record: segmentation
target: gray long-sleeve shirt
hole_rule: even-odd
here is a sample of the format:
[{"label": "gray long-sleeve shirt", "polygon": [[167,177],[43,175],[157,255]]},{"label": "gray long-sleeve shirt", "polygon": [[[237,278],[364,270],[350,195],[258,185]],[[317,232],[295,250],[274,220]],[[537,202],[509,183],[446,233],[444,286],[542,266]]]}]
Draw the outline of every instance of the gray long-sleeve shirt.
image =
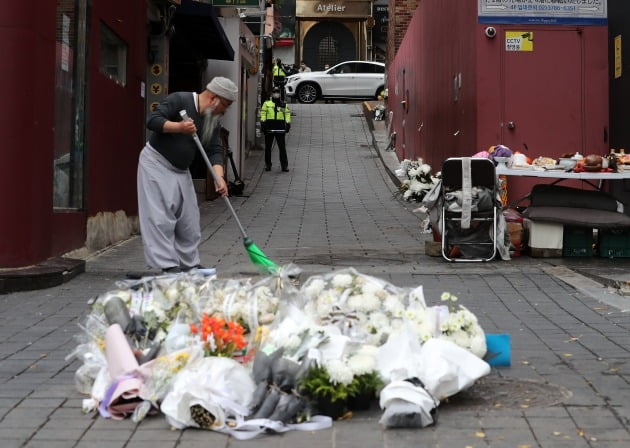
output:
[{"label": "gray long-sleeve shirt", "polygon": [[[188,169],[194,159],[197,148],[192,136],[187,134],[175,133],[163,133],[163,126],[166,121],[178,122],[182,120],[179,112],[184,109],[194,122],[199,132],[203,129],[203,118],[197,110],[192,92],[176,92],[167,96],[149,117],[147,121],[147,128],[153,132],[149,140],[149,144],[170,162],[175,167],[181,169]],[[212,136],[210,144],[204,147],[212,164],[223,164],[223,149],[220,139],[220,126],[217,127]]]}]

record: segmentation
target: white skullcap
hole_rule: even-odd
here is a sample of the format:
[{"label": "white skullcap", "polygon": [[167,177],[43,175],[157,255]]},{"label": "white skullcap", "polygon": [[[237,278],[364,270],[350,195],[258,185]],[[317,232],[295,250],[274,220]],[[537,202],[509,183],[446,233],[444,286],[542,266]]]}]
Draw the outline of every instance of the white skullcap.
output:
[{"label": "white skullcap", "polygon": [[236,85],[229,79],[224,77],[215,77],[207,84],[206,89],[211,92],[225,99],[233,102],[237,100],[238,89]]}]

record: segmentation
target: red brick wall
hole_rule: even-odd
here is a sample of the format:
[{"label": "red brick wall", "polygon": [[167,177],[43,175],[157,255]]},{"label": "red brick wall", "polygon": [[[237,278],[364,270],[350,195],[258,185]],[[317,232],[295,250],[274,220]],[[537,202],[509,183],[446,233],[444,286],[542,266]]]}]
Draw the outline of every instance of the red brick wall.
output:
[{"label": "red brick wall", "polygon": [[388,31],[387,56],[388,62],[394,58],[402,42],[410,22],[417,7],[421,0],[389,0],[388,7],[389,14]]}]

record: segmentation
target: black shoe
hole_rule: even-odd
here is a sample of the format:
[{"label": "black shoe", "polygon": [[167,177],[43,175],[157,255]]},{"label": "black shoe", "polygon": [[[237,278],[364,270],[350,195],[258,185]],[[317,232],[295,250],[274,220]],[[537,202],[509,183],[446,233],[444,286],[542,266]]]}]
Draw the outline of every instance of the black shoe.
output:
[{"label": "black shoe", "polygon": [[269,171],[271,170],[271,166],[269,165],[265,167],[265,171]]},{"label": "black shoe", "polygon": [[185,267],[181,269],[183,272],[187,272],[193,269],[201,270],[202,269],[206,269],[205,267],[200,264],[197,264],[197,265],[190,267]]},{"label": "black shoe", "polygon": [[126,278],[128,279],[137,280],[146,277],[151,277],[156,276],[160,274],[159,271],[130,271],[125,274]]},{"label": "black shoe", "polygon": [[175,266],[171,267],[162,269],[162,273],[167,274],[180,273],[185,271],[178,266]]},{"label": "black shoe", "polygon": [[281,171],[285,172],[289,172],[289,169],[286,167],[281,169],[283,170]]}]

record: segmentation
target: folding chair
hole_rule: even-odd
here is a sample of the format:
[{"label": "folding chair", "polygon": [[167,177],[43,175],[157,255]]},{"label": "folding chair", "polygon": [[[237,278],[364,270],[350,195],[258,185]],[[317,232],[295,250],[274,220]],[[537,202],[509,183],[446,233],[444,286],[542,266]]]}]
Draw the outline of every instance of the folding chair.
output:
[{"label": "folding chair", "polygon": [[497,255],[497,223],[500,212],[500,204],[497,199],[497,179],[494,163],[489,159],[465,157],[461,158],[449,158],[442,164],[441,213],[442,257],[448,261],[490,261]]}]

